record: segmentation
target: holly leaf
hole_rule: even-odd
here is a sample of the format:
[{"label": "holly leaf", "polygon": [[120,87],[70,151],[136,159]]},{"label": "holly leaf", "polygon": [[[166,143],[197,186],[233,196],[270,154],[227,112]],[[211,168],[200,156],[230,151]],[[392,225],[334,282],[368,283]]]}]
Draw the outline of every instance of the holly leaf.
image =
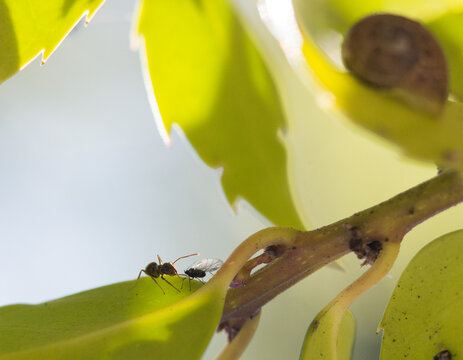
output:
[{"label": "holly leaf", "polygon": [[[220,319],[226,287],[213,287],[205,288],[192,294],[187,286],[178,292],[160,279],[157,280],[163,288],[166,294],[148,278],[143,278],[138,281],[123,282],[91,290],[60,299],[37,305],[12,305],[0,308],[0,360],[39,359],[86,359],[145,359],[149,358],[170,359],[199,359],[204,351]],[[173,285],[180,288],[182,279],[176,277],[167,277]],[[200,282],[192,281],[192,292],[201,287]]]},{"label": "holly leaf", "polygon": [[463,354],[463,344],[460,337],[463,332],[463,257],[462,253],[463,245],[463,229],[443,236],[435,240],[423,248],[413,259],[403,273],[391,297],[380,326],[383,330],[383,338],[381,350],[381,360],[410,358],[415,359],[433,359],[438,353],[449,351],[452,356]]},{"label": "holly leaf", "polygon": [[277,133],[285,127],[285,119],[276,89],[262,58],[227,1],[189,0],[168,1],[162,0],[141,1],[138,20],[138,32],[142,39],[141,54],[146,65],[148,89],[153,98],[153,104],[161,133],[168,143],[168,134],[173,124],[179,125],[201,158],[212,168],[223,167],[222,184],[230,204],[243,197],[274,224],[303,228],[292,199],[287,176],[286,153]]},{"label": "holly leaf", "polygon": [[76,24],[85,13],[88,22],[105,0],[70,0],[50,1],[32,0],[28,1],[6,0],[0,0],[0,55],[0,82],[13,75],[39,54],[42,53],[44,63],[66,35]]}]

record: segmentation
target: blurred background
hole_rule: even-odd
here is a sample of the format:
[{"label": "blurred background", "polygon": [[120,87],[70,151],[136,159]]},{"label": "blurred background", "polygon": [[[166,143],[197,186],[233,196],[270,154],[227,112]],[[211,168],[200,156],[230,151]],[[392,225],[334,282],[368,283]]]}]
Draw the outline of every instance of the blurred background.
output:
[{"label": "blurred background", "polygon": [[[270,224],[243,201],[238,202],[235,212],[227,202],[220,184],[220,169],[211,169],[203,164],[178,128],[173,130],[171,147],[166,146],[157,131],[146,93],[138,52],[129,48],[135,2],[108,0],[86,28],[81,21],[43,67],[39,58],[0,86],[0,305],[41,302],[103,285],[137,278],[138,272],[158,254],[166,261],[195,252],[201,253],[201,257],[217,257],[225,260],[234,248],[249,235]],[[236,3],[243,18],[265,56],[279,87],[289,120],[283,139],[287,146],[292,190],[308,224],[314,227],[325,225],[384,200],[434,175],[436,167],[403,159],[398,151],[319,108],[320,98],[311,94],[296,77],[281,53],[277,44],[260,22],[255,3],[241,0]],[[242,359],[297,359],[307,327],[313,318],[328,301],[364,271],[353,255],[342,260],[343,270],[328,268],[319,271],[281,295],[265,307],[258,332]],[[439,235],[458,229],[463,209],[456,207],[416,228],[406,239],[398,262],[390,275],[355,303],[352,309],[358,321],[354,359],[378,359],[380,338],[375,331],[394,285],[411,256],[423,245]],[[214,359],[225,342],[225,335],[221,334],[214,338],[205,355],[205,359]],[[178,267],[182,270],[195,260],[186,259]]]}]

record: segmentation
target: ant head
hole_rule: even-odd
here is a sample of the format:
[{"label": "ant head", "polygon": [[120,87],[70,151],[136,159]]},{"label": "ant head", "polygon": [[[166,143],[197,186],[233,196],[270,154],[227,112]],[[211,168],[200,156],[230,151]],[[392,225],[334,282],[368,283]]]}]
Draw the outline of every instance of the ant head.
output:
[{"label": "ant head", "polygon": [[178,275],[178,273],[174,265],[170,263],[164,263],[159,266],[161,274],[165,275],[169,275],[173,276]]},{"label": "ant head", "polygon": [[159,266],[156,262],[152,262],[148,264],[145,269],[145,273],[151,276],[157,277],[160,275]]}]

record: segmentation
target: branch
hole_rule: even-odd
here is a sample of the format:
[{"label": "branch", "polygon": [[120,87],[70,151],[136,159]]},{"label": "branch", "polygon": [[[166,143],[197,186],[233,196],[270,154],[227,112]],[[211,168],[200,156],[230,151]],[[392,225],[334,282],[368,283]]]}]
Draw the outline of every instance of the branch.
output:
[{"label": "branch", "polygon": [[[226,298],[220,328],[225,328],[229,333],[238,330],[245,321],[258,312],[261,307],[280,293],[325,265],[353,251],[368,264],[373,264],[384,242],[400,243],[407,232],[417,225],[436,214],[463,201],[463,180],[458,173],[449,171],[439,175],[380,204],[333,224],[313,231],[297,232],[290,244],[279,245],[273,261],[250,276],[250,266],[245,266],[245,275],[239,274],[232,285],[241,287],[228,289]],[[278,238],[274,238],[274,244],[281,244]],[[250,260],[249,264],[258,261]],[[272,241],[266,241],[267,246]]]}]

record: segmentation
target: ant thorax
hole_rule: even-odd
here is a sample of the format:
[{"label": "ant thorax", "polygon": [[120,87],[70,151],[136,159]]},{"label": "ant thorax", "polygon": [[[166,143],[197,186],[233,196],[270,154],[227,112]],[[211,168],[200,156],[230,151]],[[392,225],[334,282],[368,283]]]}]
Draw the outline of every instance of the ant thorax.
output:
[{"label": "ant thorax", "polygon": [[169,275],[173,276],[178,275],[178,273],[175,267],[170,263],[164,263],[158,266],[161,274],[165,275]]}]

